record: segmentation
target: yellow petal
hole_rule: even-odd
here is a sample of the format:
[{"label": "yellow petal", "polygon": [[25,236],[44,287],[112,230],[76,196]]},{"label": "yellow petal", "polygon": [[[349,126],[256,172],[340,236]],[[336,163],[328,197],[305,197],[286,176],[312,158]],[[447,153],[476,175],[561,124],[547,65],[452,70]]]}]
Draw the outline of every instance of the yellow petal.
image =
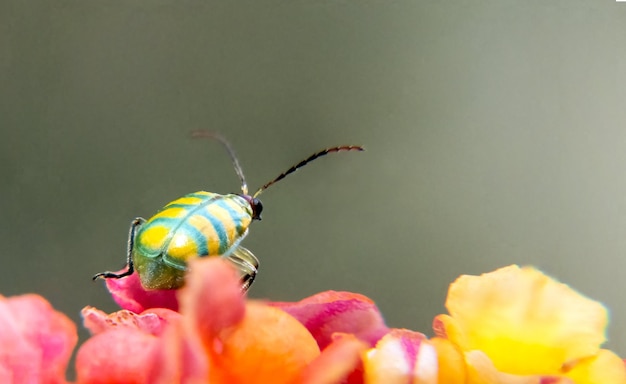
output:
[{"label": "yellow petal", "polygon": [[608,319],[607,311],[603,305],[583,296],[564,284],[558,282],[530,267],[520,268],[514,265],[479,276],[461,276],[450,287],[446,304],[451,317],[444,319],[445,334],[464,351],[481,350],[488,356],[499,371],[520,375],[537,374],[558,374],[562,365],[566,362],[596,354],[605,339],[605,330]]},{"label": "yellow petal", "polygon": [[544,383],[557,384],[574,384],[574,381],[566,377],[529,375],[520,376],[501,372],[497,370],[490,359],[482,351],[473,351],[465,354],[468,370],[468,384],[540,384]]},{"label": "yellow petal", "polygon": [[602,349],[595,357],[584,359],[579,363],[573,366],[571,370],[566,373],[566,376],[572,379],[578,384],[592,384],[601,383],[622,384],[626,383],[626,367],[623,360],[612,352],[608,350]]}]

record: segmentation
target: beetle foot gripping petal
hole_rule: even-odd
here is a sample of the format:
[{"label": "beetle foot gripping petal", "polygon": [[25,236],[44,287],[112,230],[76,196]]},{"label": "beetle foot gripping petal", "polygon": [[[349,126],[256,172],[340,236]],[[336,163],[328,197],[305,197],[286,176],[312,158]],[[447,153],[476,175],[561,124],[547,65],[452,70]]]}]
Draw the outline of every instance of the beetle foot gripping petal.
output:
[{"label": "beetle foot gripping petal", "polygon": [[135,273],[123,279],[106,279],[106,285],[114,300],[122,309],[126,309],[136,313],[140,313],[151,308],[167,308],[177,312],[178,308],[178,302],[175,289],[167,290],[147,290],[142,286],[139,275]]}]

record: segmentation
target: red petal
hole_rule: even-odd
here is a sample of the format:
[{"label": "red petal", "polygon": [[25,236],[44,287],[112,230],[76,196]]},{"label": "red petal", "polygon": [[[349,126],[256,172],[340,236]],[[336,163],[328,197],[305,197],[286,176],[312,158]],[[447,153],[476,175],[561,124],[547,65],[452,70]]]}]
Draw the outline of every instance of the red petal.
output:
[{"label": "red petal", "polygon": [[346,334],[336,334],[333,338],[333,342],[307,367],[303,374],[301,382],[305,384],[328,384],[348,382],[354,384],[363,382],[361,358],[361,353],[367,349],[367,345],[352,335]]}]

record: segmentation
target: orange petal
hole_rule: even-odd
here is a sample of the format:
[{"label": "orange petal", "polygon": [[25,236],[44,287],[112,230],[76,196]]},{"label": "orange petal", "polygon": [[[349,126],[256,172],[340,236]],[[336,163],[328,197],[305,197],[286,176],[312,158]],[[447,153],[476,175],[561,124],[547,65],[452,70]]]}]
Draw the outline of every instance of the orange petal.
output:
[{"label": "orange petal", "polygon": [[235,325],[220,332],[217,341],[207,346],[211,352],[210,382],[225,383],[248,383],[252,380],[259,383],[269,383],[276,384],[291,383],[301,376],[302,372],[320,353],[317,343],[303,325],[282,310],[258,303],[247,303],[244,319]]},{"label": "orange petal", "polygon": [[429,340],[429,343],[434,346],[437,352],[438,368],[438,383],[465,383],[467,379],[467,370],[463,354],[456,345],[446,339],[438,337],[436,337]]}]

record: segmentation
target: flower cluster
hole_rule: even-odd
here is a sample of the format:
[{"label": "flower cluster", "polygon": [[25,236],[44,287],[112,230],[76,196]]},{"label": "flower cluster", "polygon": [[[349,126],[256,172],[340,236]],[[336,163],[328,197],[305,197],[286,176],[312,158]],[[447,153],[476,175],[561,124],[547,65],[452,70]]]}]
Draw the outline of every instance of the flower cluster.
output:
[{"label": "flower cluster", "polygon": [[[177,291],[144,291],[135,274],[123,279],[107,281],[107,286],[122,309],[109,315],[89,306],[82,310],[84,325],[93,335],[78,350],[76,358],[76,383],[349,383],[617,383],[626,383],[626,369],[623,361],[611,351],[602,348],[609,315],[604,307],[532,268],[512,266],[479,276],[460,276],[450,287],[446,303],[449,314],[438,315],[434,321],[435,338],[410,330],[388,328],[374,302],[359,294],[329,291],[292,303],[247,300],[241,293],[238,275],[228,262],[208,258],[195,261],[191,264],[185,287]],[[65,383],[65,371],[72,351],[77,341],[76,328],[66,316],[53,310],[43,298],[34,294],[10,298],[0,297],[0,383]]]}]

